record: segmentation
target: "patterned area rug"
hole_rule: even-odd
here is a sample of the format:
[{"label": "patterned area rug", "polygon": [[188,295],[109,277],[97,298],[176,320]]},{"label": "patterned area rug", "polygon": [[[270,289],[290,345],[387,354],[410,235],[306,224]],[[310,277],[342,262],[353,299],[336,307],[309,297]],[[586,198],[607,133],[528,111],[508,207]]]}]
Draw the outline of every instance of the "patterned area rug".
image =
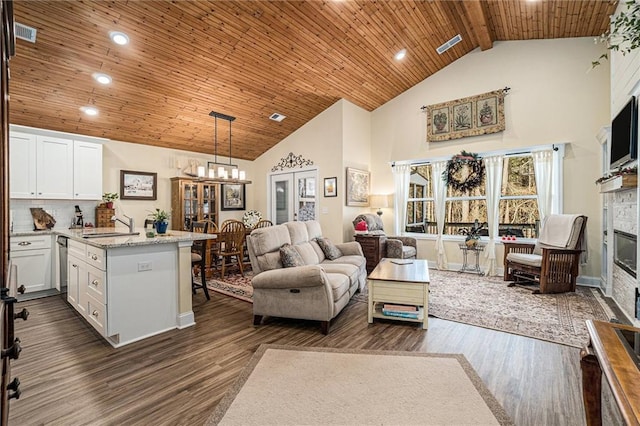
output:
[{"label": "patterned area rug", "polygon": [[[519,287],[507,287],[507,283],[500,277],[482,277],[477,275],[448,271],[430,270],[431,285],[430,283],[429,315],[439,318],[530,337],[575,347],[582,347],[589,340],[585,322],[588,319],[607,321],[615,317],[598,290],[586,287],[578,287],[575,293],[547,294],[532,294],[531,290]],[[252,292],[251,281],[252,273],[248,272],[244,277],[238,274],[229,275],[223,280],[211,279],[206,282],[209,289],[251,303]],[[357,302],[367,303],[367,289],[354,297]]]},{"label": "patterned area rug", "polygon": [[251,278],[254,276],[252,271],[245,272],[244,277],[239,273],[226,274],[224,279],[216,278],[211,278],[207,280],[207,285],[208,289],[219,293],[252,303],[253,289],[251,283]]}]

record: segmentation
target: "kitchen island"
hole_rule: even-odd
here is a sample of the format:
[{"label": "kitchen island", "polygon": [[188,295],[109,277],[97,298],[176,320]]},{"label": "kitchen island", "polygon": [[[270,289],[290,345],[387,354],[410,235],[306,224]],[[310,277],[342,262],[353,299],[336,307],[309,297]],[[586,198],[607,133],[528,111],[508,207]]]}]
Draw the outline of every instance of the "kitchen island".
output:
[{"label": "kitchen island", "polygon": [[196,324],[192,310],[191,263],[191,246],[193,241],[216,238],[214,234],[207,234],[173,231],[150,238],[146,237],[144,229],[136,229],[137,235],[108,236],[100,237],[95,234],[114,232],[114,228],[90,228],[75,230],[55,230],[54,234],[68,236],[68,277],[67,300],[112,346],[119,347],[176,328],[180,329]]}]

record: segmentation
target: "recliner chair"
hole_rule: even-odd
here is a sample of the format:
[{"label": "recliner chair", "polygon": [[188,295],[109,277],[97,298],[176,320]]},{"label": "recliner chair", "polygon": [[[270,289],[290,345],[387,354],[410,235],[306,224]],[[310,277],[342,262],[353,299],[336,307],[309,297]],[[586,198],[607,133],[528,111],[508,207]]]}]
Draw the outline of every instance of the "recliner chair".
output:
[{"label": "recliner chair", "polygon": [[386,238],[384,242],[385,246],[384,249],[385,257],[390,258],[394,258],[407,259],[416,258],[417,254],[417,238],[401,236],[387,236],[384,231],[382,219],[376,214],[365,213],[357,216],[353,221],[354,229],[356,224],[363,220],[367,223],[369,234],[378,235],[384,235]]}]

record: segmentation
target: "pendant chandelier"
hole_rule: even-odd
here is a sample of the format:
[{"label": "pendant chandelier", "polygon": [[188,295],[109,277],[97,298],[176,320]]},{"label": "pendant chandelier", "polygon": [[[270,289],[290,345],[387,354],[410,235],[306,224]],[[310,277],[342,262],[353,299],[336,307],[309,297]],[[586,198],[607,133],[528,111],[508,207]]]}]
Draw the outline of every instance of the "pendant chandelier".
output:
[{"label": "pendant chandelier", "polygon": [[[239,170],[237,165],[232,164],[232,158],[231,154],[232,144],[232,123],[235,119],[235,117],[213,111],[208,114],[214,117],[214,163],[209,162],[208,174],[207,176],[211,179],[221,180],[234,182],[245,181],[246,177],[245,171]],[[229,122],[229,163],[224,163],[218,161],[218,118]],[[203,165],[201,170],[197,171],[200,178],[205,176],[205,171]],[[230,176],[227,168],[231,168],[231,174]]]}]

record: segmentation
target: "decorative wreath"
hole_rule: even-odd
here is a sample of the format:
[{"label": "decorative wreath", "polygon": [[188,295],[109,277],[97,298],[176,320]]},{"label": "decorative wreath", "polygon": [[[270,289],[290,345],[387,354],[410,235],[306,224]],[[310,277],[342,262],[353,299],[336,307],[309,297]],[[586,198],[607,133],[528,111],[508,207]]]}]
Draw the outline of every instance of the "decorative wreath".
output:
[{"label": "decorative wreath", "polygon": [[[485,171],[485,167],[481,159],[478,158],[478,154],[474,153],[470,153],[463,150],[460,154],[455,155],[448,161],[446,170],[442,174],[443,180],[456,191],[470,191],[482,185],[484,181]],[[467,169],[465,174],[459,173],[464,169]]]},{"label": "decorative wreath", "polygon": [[244,213],[243,218],[243,222],[246,227],[252,228],[258,221],[262,219],[262,216],[260,212],[256,210],[249,210]]}]

